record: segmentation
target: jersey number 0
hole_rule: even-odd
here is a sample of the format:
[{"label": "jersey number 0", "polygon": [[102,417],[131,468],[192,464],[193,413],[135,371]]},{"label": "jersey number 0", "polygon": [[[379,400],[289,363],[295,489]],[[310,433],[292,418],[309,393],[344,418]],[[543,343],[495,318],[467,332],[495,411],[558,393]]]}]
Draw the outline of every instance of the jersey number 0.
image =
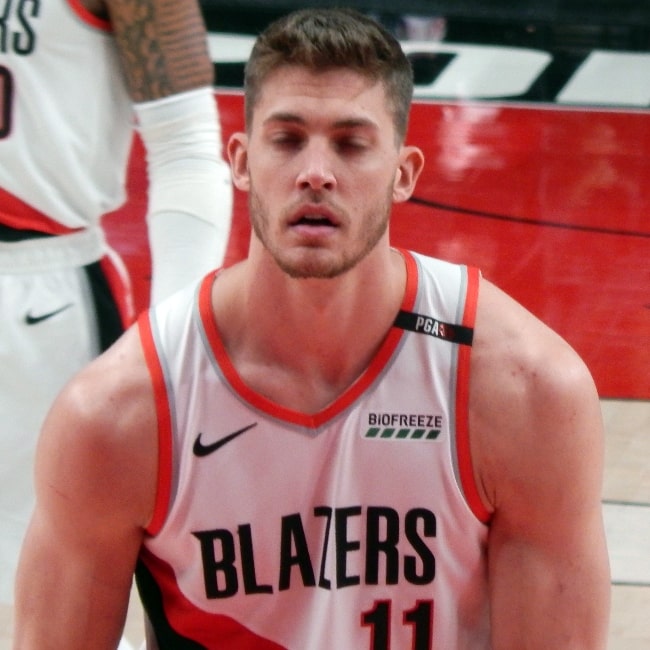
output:
[{"label": "jersey number 0", "polygon": [[4,66],[0,66],[0,139],[7,137],[11,129],[11,114],[13,95],[13,79],[10,71]]}]

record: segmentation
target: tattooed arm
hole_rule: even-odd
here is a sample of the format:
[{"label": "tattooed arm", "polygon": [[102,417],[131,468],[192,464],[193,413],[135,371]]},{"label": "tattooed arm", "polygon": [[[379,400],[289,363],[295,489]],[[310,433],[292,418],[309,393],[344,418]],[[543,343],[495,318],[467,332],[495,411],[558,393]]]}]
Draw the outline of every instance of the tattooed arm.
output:
[{"label": "tattooed arm", "polygon": [[211,86],[213,82],[213,67],[208,53],[205,28],[199,5],[195,0],[85,0],[84,4],[92,13],[109,19],[113,27],[129,92],[135,102],[147,101],[205,86]]},{"label": "tattooed arm", "polygon": [[232,216],[232,187],[229,168],[222,154],[221,128],[213,91],[214,69],[208,52],[206,31],[198,0],[85,0],[88,8],[96,14],[107,16],[112,25],[128,90],[135,105],[139,131],[147,150],[149,185],[149,201],[147,219],[152,261],[152,279],[151,302],[156,302],[198,278],[223,262]]}]

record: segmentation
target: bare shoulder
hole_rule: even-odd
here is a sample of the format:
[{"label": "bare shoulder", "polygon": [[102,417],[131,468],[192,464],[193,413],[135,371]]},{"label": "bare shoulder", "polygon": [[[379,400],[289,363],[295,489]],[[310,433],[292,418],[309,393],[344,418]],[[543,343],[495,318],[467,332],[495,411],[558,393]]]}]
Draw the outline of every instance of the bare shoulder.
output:
[{"label": "bare shoulder", "polygon": [[[492,508],[498,505],[501,493],[513,489],[523,496],[525,487],[538,489],[541,471],[557,470],[557,478],[590,455],[599,457],[602,436],[599,400],[590,372],[582,360],[566,341],[505,293],[486,280],[482,280],[478,304],[470,390],[470,424],[472,445],[479,482],[484,487],[484,496]],[[561,458],[565,465],[554,465]],[[588,480],[596,480],[595,473]]]},{"label": "bare shoulder", "polygon": [[146,422],[153,404],[152,389],[137,330],[132,328],[123,335],[111,348],[88,365],[71,380],[59,397],[54,411],[63,410],[66,416],[75,419],[80,425],[88,427],[89,432],[95,432],[99,436],[107,434],[111,440],[122,434],[126,434]]},{"label": "bare shoulder", "polygon": [[56,400],[46,420],[39,443],[37,462],[37,485],[40,497],[51,498],[52,494],[65,495],[82,510],[84,505],[77,497],[84,494],[85,504],[94,510],[114,499],[128,501],[131,511],[123,513],[145,525],[151,511],[155,489],[157,448],[156,417],[153,393],[137,330],[133,327],[110,349],[91,363],[70,381]]},{"label": "bare shoulder", "polygon": [[497,376],[503,383],[503,387],[519,389],[528,382],[535,382],[540,389],[564,392],[568,389],[582,387],[586,381],[591,387],[591,377],[583,361],[564,339],[512,298],[487,280],[482,279],[477,314],[475,346],[473,352],[475,370],[479,375],[479,379],[486,379],[491,383]]}]

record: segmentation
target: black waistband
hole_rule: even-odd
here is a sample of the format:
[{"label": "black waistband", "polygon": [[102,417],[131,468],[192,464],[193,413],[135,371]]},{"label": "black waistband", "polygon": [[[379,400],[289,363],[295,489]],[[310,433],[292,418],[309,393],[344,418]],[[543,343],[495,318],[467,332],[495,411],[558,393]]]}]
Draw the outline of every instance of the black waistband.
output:
[{"label": "black waistband", "polygon": [[31,239],[49,237],[53,236],[51,234],[33,230],[26,230],[16,229],[1,223],[0,224],[0,242],[14,242]]}]

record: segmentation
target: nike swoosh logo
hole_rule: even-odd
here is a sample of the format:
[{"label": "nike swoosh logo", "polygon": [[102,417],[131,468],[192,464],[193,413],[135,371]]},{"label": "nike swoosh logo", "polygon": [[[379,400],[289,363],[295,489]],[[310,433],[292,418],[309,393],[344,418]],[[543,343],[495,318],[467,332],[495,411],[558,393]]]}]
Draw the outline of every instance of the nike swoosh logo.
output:
[{"label": "nike swoosh logo", "polygon": [[193,453],[198,457],[204,457],[214,452],[229,442],[256,426],[257,426],[257,422],[256,422],[232,433],[212,443],[206,445],[201,441],[202,433],[199,433],[193,445]]},{"label": "nike swoosh logo", "polygon": [[73,306],[73,303],[69,303],[56,310],[35,316],[31,312],[27,313],[24,320],[27,325],[33,325],[49,319],[55,316]]}]

